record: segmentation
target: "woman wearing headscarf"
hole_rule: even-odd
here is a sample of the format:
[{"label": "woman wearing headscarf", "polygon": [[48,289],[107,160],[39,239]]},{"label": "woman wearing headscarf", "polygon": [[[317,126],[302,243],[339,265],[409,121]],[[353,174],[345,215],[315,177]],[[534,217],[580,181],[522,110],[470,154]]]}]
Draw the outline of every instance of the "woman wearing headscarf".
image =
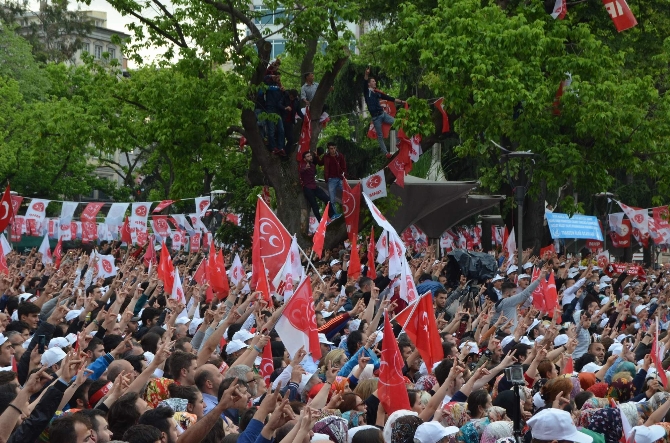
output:
[{"label": "woman wearing headscarf", "polygon": [[607,397],[615,400],[621,403],[627,402],[632,399],[634,392],[634,387],[632,381],[632,377],[627,373],[619,373],[614,376],[607,392]]},{"label": "woman wearing headscarf", "polygon": [[497,440],[500,439],[513,436],[513,423],[510,421],[497,421],[490,424],[484,429],[480,442],[483,443],[496,443]]},{"label": "woman wearing headscarf", "polygon": [[393,424],[392,427],[391,443],[414,443],[414,436],[417,429],[423,422],[418,416],[407,415],[397,419]]},{"label": "woman wearing headscarf", "polygon": [[623,426],[621,414],[618,408],[603,408],[595,411],[590,417],[590,421],[586,428],[604,435],[606,443],[618,443],[623,433]]},{"label": "woman wearing headscarf", "polygon": [[470,417],[467,413],[467,407],[465,403],[451,402],[444,406],[444,413],[441,420],[441,424],[446,427],[451,426],[461,427],[467,423]]},{"label": "woman wearing headscarf", "polygon": [[486,413],[492,406],[491,396],[484,390],[479,390],[471,393],[468,397],[467,405],[468,413],[470,417],[470,421],[460,428],[460,432],[458,436],[458,440],[465,443],[478,443],[485,427],[491,423]]},{"label": "woman wearing headscarf", "polygon": [[313,428],[313,432],[316,433],[328,435],[332,442],[337,443],[347,443],[347,437],[348,429],[346,420],[340,417],[334,416],[329,416],[316,422]]}]

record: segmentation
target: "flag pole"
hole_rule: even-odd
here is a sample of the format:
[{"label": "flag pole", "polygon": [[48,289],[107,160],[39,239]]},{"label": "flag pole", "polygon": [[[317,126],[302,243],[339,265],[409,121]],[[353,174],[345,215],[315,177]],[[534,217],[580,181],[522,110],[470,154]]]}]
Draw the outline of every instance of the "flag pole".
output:
[{"label": "flag pole", "polygon": [[324,280],[322,278],[320,274],[313,264],[311,260],[300,246],[298,243],[297,245],[301,253],[305,258],[308,262],[309,266],[312,268],[323,284],[326,284]]},{"label": "flag pole", "polygon": [[402,331],[404,331],[406,327],[413,315],[418,305],[421,300],[427,293],[422,294],[424,295],[419,296],[417,300],[414,303],[412,307],[412,309],[405,323],[402,328]]}]

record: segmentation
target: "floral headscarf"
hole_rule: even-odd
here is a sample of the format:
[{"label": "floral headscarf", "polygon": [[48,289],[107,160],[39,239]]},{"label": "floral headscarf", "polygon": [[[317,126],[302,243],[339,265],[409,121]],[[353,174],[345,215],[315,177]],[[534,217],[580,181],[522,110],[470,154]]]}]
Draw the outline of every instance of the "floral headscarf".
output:
[{"label": "floral headscarf", "polygon": [[158,406],[167,406],[171,408],[176,412],[187,412],[187,406],[188,402],[186,399],[178,398],[168,398],[170,399],[163,400],[159,402]]},{"label": "floral headscarf", "polygon": [[161,401],[169,398],[169,392],[168,387],[175,381],[168,378],[156,378],[151,380],[150,380],[147,386],[145,394],[145,399],[151,408],[156,408]]},{"label": "floral headscarf", "polygon": [[604,398],[592,397],[585,402],[582,407],[582,410],[591,409],[599,409],[605,407],[609,407],[610,403],[608,399]]},{"label": "floral headscarf", "polygon": [[333,442],[338,443],[347,443],[347,437],[348,429],[346,420],[340,417],[334,416],[330,416],[317,421],[313,428],[313,432],[328,435]]},{"label": "floral headscarf", "polygon": [[185,412],[176,412],[173,417],[182,429],[185,430],[189,427],[197,422],[197,416],[191,413]]},{"label": "floral headscarf", "polygon": [[407,416],[419,416],[416,412],[408,410],[397,410],[390,415],[387,420],[383,430],[383,437],[385,443],[391,443],[392,437],[393,425],[396,421],[402,417]]},{"label": "floral headscarf", "polygon": [[460,428],[460,431],[457,437],[459,442],[468,443],[479,443],[485,428],[491,423],[488,417],[486,417],[479,419],[474,419],[470,421]]},{"label": "floral headscarf", "polygon": [[415,384],[415,388],[418,390],[431,391],[437,383],[437,379],[432,375],[424,375],[418,379],[418,380]]},{"label": "floral headscarf", "polygon": [[487,415],[491,422],[496,422],[504,419],[507,413],[506,409],[498,406],[493,406],[488,410]]},{"label": "floral headscarf", "polygon": [[359,411],[351,410],[342,414],[342,418],[346,420],[349,428],[358,427],[361,423],[361,417],[363,417],[365,413],[364,411]]},{"label": "floral headscarf", "polygon": [[617,400],[621,403],[628,402],[632,398],[634,391],[634,387],[632,381],[624,377],[620,377],[611,381],[607,394],[607,397]]},{"label": "floral headscarf", "polygon": [[576,424],[579,427],[589,428],[588,427],[591,421],[591,419],[594,413],[600,410],[600,408],[594,408],[592,409],[588,408],[590,409],[585,409],[581,410]]},{"label": "floral headscarf", "polygon": [[590,422],[586,429],[603,434],[605,438],[606,443],[618,443],[623,433],[623,426],[620,412],[618,408],[603,408],[591,414]]},{"label": "floral headscarf", "polygon": [[444,413],[441,422],[444,427],[451,426],[462,427],[469,420],[469,416],[467,412],[467,408],[466,403],[451,402],[444,406],[445,415]]},{"label": "floral headscarf", "polygon": [[639,415],[637,405],[633,403],[628,402],[619,404],[619,407],[630,424],[631,428],[638,425]]},{"label": "floral headscarf", "polygon": [[608,383],[600,382],[593,385],[587,389],[589,391],[593,393],[596,397],[603,398],[607,397],[607,392],[609,387]]},{"label": "floral headscarf", "polygon": [[507,437],[513,437],[513,423],[509,421],[497,421],[492,423],[491,423],[485,428],[481,438],[481,443],[496,443],[500,439]]},{"label": "floral headscarf", "polygon": [[417,429],[423,422],[418,416],[407,415],[397,419],[392,425],[391,443],[413,443],[415,434]]}]

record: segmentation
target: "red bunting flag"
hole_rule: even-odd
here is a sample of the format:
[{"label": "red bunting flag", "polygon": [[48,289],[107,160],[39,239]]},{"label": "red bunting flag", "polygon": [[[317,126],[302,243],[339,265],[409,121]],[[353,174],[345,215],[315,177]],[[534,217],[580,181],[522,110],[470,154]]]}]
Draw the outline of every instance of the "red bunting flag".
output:
[{"label": "red bunting flag", "polygon": [[368,256],[367,267],[367,271],[366,276],[372,279],[377,278],[375,267],[374,253],[375,247],[374,233],[374,229],[375,228],[371,227],[370,239],[369,240],[367,256]]},{"label": "red bunting flag", "polygon": [[326,228],[329,222],[329,207],[330,201],[326,205],[322,218],[319,224],[313,237],[313,250],[319,259],[322,258],[324,242],[325,238]]},{"label": "red bunting flag", "polygon": [[360,277],[362,269],[358,248],[357,239],[354,239],[354,242],[351,243],[351,248],[350,259],[348,265],[348,276],[354,279],[358,279]]},{"label": "red bunting flag", "polygon": [[432,303],[432,298],[428,292],[420,298],[418,302],[405,308],[395,319],[399,324],[404,325],[405,332],[418,349],[429,373],[432,373],[432,369],[435,363],[440,362],[444,357],[441,339],[437,326]]},{"label": "red bunting flag", "polygon": [[631,11],[625,0],[603,0],[603,3],[613,22],[618,32],[621,32],[631,28],[637,25],[637,22],[635,17]]},{"label": "red bunting flag", "polygon": [[412,162],[409,155],[409,150],[410,148],[406,146],[402,146],[399,152],[393,159],[389,164],[389,168],[396,178],[396,184],[404,189],[404,183],[405,177],[412,169]]},{"label": "red bunting flag", "polygon": [[164,200],[160,202],[152,212],[155,213],[157,213],[161,211],[174,203],[176,201],[170,200]]},{"label": "red bunting flag", "polygon": [[398,410],[411,410],[408,395],[398,395],[399,391],[403,393],[406,391],[405,380],[402,371],[404,365],[403,360],[398,347],[389,318],[389,314],[387,311],[384,316],[385,318],[382,343],[381,361],[378,385],[378,397],[384,408],[385,413],[389,415]]}]

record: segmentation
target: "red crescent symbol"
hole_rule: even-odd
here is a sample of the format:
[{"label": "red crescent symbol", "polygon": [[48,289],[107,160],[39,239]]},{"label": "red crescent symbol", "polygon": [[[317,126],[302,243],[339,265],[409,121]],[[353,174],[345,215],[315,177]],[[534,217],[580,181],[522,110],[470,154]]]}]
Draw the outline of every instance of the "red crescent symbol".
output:
[{"label": "red crescent symbol", "polygon": [[36,211],[40,212],[44,210],[44,205],[42,202],[38,202],[33,204],[33,210]]},{"label": "red crescent symbol", "polygon": [[381,182],[381,178],[377,175],[374,175],[369,178],[366,182],[367,187],[373,189],[379,186]]},{"label": "red crescent symbol", "polygon": [[113,269],[111,264],[109,261],[105,260],[102,261],[103,268],[107,273],[111,273]]},{"label": "red crescent symbol", "polygon": [[142,217],[146,216],[147,214],[147,210],[145,206],[138,206],[135,211],[136,215]]}]

